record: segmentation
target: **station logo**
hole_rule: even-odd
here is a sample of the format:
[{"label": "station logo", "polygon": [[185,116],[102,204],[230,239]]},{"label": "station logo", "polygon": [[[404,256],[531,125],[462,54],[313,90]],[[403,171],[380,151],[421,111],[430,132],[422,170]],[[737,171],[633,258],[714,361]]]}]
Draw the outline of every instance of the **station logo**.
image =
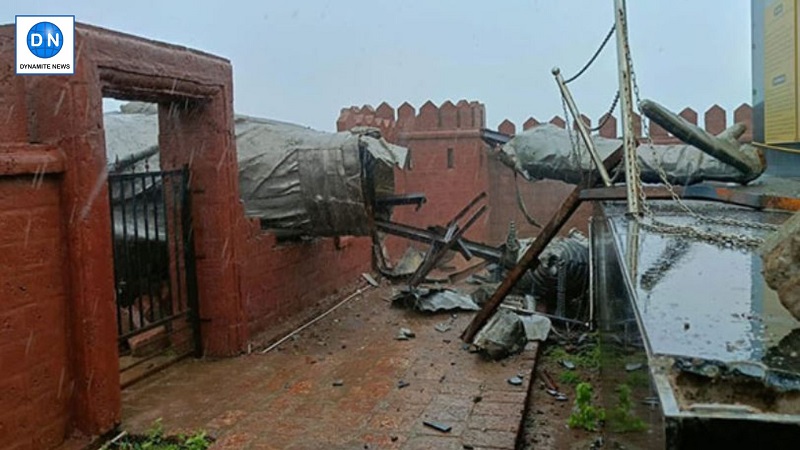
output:
[{"label": "station logo", "polygon": [[16,53],[16,75],[69,75],[74,74],[75,57],[75,45],[74,16],[33,16],[17,15],[16,20],[15,45]]}]

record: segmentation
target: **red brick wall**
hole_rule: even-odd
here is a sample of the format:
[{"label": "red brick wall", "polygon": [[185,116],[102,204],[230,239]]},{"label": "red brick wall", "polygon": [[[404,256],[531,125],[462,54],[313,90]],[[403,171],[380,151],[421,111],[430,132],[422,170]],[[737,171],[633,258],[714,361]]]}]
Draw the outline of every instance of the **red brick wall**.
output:
[{"label": "red brick wall", "polygon": [[264,332],[266,338],[274,338],[272,329],[286,319],[315,305],[326,296],[338,293],[340,289],[358,279],[361,273],[371,270],[371,238],[340,237],[338,247],[334,238],[318,239],[308,242],[294,242],[278,243],[274,235],[261,231],[258,220],[242,218],[238,227],[245,251],[237,261],[240,274],[240,294],[244,307],[248,330],[251,336]]},{"label": "red brick wall", "polygon": [[68,409],[73,386],[68,357],[67,310],[66,306],[67,294],[64,269],[66,260],[62,244],[64,237],[62,226],[59,178],[55,176],[45,176],[40,182],[32,183],[32,175],[0,176],[0,247],[0,351],[0,449],[25,448],[47,449],[59,444],[70,429]]},{"label": "red brick wall", "polygon": [[[514,175],[513,170],[492,156],[489,157],[490,199],[492,209],[489,241],[494,244],[502,243],[506,237],[510,221],[514,220],[520,237],[529,237],[538,235],[540,229],[529,224],[518,206]],[[530,216],[543,227],[549,219],[558,209],[575,186],[555,180],[542,180],[531,183],[520,176],[516,181],[524,204]],[[582,205],[567,222],[560,232],[565,235],[570,229],[575,228],[587,234],[588,230],[588,220],[591,215],[591,208],[587,205]]]},{"label": "red brick wall", "polygon": [[[0,218],[0,263],[0,313],[4,314],[1,326],[10,338],[0,337],[0,382],[1,448],[47,449],[59,444],[72,429],[91,434],[108,431],[119,419],[119,382],[108,206],[104,180],[105,158],[101,118],[102,98],[92,67],[86,64],[87,50],[78,60],[74,77],[18,77],[13,74],[13,25],[0,27],[0,109],[6,112],[6,120],[0,123]],[[26,334],[22,343],[19,334]]]},{"label": "red brick wall", "polygon": [[[398,219],[406,223],[423,227],[435,224],[444,225],[454,217],[472,198],[488,189],[488,176],[486,156],[482,143],[476,137],[447,137],[439,139],[416,138],[412,135],[399,139],[400,144],[408,147],[411,151],[413,168],[399,175],[400,181],[396,189],[398,193],[425,192],[428,201],[418,212],[412,207],[398,208]],[[468,238],[482,240],[487,237],[489,214],[485,214],[466,234]],[[452,151],[452,168],[448,167],[448,148]]]},{"label": "red brick wall", "polygon": [[277,245],[274,238],[244,216],[239,199],[235,141],[233,127],[232,67],[222,58],[81,24],[76,26],[78,53],[74,77],[16,77],[13,72],[13,25],[0,27],[0,109],[6,113],[0,124],[0,328],[0,449],[49,449],[59,444],[71,430],[92,436],[108,432],[120,421],[120,394],[112,252],[102,112],[102,95],[161,103],[160,128],[161,165],[164,169],[189,165],[203,346],[209,356],[235,355],[245,349],[253,334],[269,330],[286,318],[351,283],[371,264],[369,239],[341,239],[337,247],[330,239],[307,243]]},{"label": "red brick wall", "polygon": [[[427,195],[427,202],[418,212],[412,207],[397,207],[392,220],[421,227],[446,224],[478,194],[489,190],[488,162],[484,144],[480,138],[479,130],[485,126],[485,108],[481,103],[462,100],[455,104],[448,101],[437,107],[430,101],[425,103],[418,112],[408,102],[401,105],[396,111],[384,102],[376,110],[369,106],[344,108],[337,122],[337,128],[341,131],[360,125],[380,127],[388,141],[407,147],[410,151],[410,168],[404,171],[396,170],[396,193],[412,193],[421,192]],[[471,227],[465,237],[484,242],[489,236],[490,210]],[[396,238],[389,238],[386,243],[391,257],[397,257],[410,242]],[[448,150],[452,152],[451,167],[448,166]]]}]

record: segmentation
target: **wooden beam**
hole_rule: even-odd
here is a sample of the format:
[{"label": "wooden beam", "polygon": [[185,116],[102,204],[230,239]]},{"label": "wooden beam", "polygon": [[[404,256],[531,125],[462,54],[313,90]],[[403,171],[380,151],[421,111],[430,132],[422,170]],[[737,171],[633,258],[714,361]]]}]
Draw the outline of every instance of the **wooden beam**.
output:
[{"label": "wooden beam", "polygon": [[[586,185],[577,185],[562,204],[559,210],[554,214],[516,265],[509,272],[506,277],[490,298],[476,315],[461,336],[463,341],[470,343],[478,332],[494,314],[502,302],[511,290],[523,276],[527,270],[535,270],[539,263],[539,257],[547,246],[582,202],[580,195],[583,189],[588,186],[593,187],[601,180],[597,171],[593,171],[591,176]],[[623,154],[622,146],[607,157],[603,162],[606,171],[610,172],[621,162]]]}]

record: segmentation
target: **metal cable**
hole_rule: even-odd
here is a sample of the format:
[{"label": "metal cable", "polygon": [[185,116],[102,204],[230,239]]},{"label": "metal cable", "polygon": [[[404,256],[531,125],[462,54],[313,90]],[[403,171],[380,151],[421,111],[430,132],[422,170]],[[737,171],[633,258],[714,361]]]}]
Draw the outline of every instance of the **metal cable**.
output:
[{"label": "metal cable", "polygon": [[514,180],[516,192],[516,196],[518,207],[522,213],[528,224],[541,229],[542,225],[537,222],[529,213],[525,205],[524,200],[521,193],[519,188],[519,184],[517,179],[518,175],[516,170],[514,170]]},{"label": "metal cable", "polygon": [[568,84],[580,77],[594,62],[600,54],[610,39],[613,34],[615,30],[615,23],[611,28],[598,49],[590,59],[579,72],[565,81],[564,83]]},{"label": "metal cable", "polygon": [[588,130],[591,132],[595,132],[600,130],[608,121],[610,119],[613,112],[615,110],[619,100],[620,93],[618,89],[610,107],[599,124],[595,127]]}]

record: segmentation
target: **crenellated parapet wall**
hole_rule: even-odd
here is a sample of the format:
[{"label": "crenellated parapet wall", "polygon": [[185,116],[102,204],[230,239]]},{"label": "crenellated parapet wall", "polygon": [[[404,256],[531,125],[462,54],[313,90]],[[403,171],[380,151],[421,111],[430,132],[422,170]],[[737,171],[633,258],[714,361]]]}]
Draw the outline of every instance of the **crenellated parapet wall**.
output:
[{"label": "crenellated parapet wall", "polygon": [[[431,101],[427,101],[417,109],[409,103],[404,103],[395,109],[385,102],[375,108],[369,105],[348,107],[341,110],[337,123],[338,132],[358,126],[370,126],[379,128],[388,141],[409,148],[409,161],[407,170],[398,172],[395,179],[397,193],[424,192],[429,202],[418,213],[410,209],[397,208],[394,218],[399,221],[423,227],[435,224],[446,224],[471,199],[481,192],[487,192],[489,188],[488,160],[480,130],[486,126],[485,105],[476,101],[461,100],[455,103],[447,100],[438,106]],[[479,240],[488,239],[488,214],[468,231],[467,237]],[[390,242],[389,248],[399,248],[407,243],[398,241],[396,246]]]},{"label": "crenellated parapet wall", "polygon": [[421,134],[428,135],[432,132],[441,133],[469,131],[475,132],[485,127],[485,107],[482,103],[475,101],[460,100],[456,104],[448,100],[438,106],[431,101],[427,101],[417,111],[414,106],[406,102],[401,105],[396,109],[384,102],[374,109],[371,105],[353,106],[342,109],[337,122],[337,130],[342,131],[350,129],[356,126],[370,126],[379,128],[387,139],[391,141],[397,141],[402,135]]},{"label": "crenellated parapet wall", "polygon": [[[740,140],[749,143],[752,139],[752,107],[744,103],[734,110],[732,123],[728,125],[728,112],[723,108],[715,104],[706,111],[703,116],[703,128],[715,136],[734,123],[745,123],[747,130]],[[622,135],[618,119],[613,115],[605,121],[606,114],[594,121],[582,114],[580,119],[590,128],[603,124],[595,133],[608,138],[616,138]],[[655,143],[662,144],[670,144],[680,142],[656,123],[650,123],[650,135]],[[517,129],[516,125],[508,119],[504,119],[497,127],[499,132],[509,135],[515,134]],[[686,107],[678,114],[689,122],[697,125],[699,120],[699,114],[691,108]],[[642,119],[638,114],[634,114],[634,130],[639,137],[643,137]],[[522,130],[527,130],[542,123],[535,118],[530,117],[522,124]],[[547,122],[562,128],[566,127],[566,121],[560,116],[555,116]],[[578,126],[573,123],[573,127]]]}]

